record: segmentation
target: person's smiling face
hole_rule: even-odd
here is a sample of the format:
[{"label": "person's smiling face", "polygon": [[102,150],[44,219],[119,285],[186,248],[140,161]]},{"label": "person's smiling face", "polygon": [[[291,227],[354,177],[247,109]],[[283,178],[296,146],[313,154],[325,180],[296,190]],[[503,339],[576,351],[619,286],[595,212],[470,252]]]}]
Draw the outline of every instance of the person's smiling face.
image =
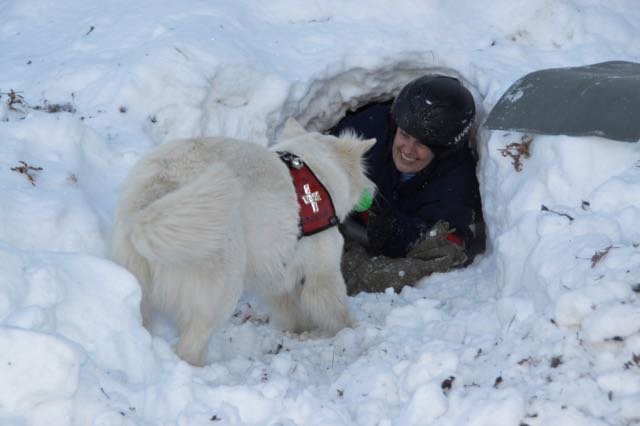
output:
[{"label": "person's smiling face", "polygon": [[431,162],[434,157],[433,151],[423,144],[416,138],[410,135],[402,129],[398,127],[394,138],[392,150],[392,156],[396,169],[403,173],[416,173],[425,168]]}]

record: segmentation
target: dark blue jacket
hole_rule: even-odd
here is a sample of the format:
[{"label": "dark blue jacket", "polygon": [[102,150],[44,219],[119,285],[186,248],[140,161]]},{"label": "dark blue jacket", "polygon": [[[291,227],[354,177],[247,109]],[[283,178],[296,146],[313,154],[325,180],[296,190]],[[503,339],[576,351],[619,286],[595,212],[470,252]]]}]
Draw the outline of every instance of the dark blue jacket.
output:
[{"label": "dark blue jacket", "polygon": [[330,132],[337,135],[344,129],[351,128],[365,138],[376,138],[377,142],[366,154],[367,168],[369,177],[378,187],[367,230],[371,250],[375,253],[395,257],[404,256],[423,235],[439,220],[446,221],[464,241],[468,248],[473,236],[470,226],[475,222],[475,212],[479,203],[478,184],[475,172],[475,160],[472,153],[466,144],[455,150],[437,154],[428,166],[409,180],[403,181],[393,162],[391,150],[396,128],[389,114],[390,108],[389,104],[375,104],[346,117]]}]

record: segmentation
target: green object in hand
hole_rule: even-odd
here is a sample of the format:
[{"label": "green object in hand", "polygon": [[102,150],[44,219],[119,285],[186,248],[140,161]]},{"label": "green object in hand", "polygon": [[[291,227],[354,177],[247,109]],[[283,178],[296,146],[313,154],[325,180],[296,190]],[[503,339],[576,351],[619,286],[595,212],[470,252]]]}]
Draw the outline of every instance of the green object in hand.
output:
[{"label": "green object in hand", "polygon": [[366,211],[371,207],[373,199],[372,191],[366,188],[362,192],[360,199],[353,209],[357,212],[362,212]]}]

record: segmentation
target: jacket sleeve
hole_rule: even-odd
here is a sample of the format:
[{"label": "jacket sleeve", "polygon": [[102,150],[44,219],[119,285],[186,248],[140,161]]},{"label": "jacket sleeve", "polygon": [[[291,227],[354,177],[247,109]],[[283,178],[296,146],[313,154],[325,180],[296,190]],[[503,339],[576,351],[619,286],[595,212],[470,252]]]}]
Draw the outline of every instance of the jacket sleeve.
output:
[{"label": "jacket sleeve", "polygon": [[370,251],[376,254],[380,254],[391,257],[403,257],[425,233],[433,224],[428,223],[420,217],[410,217],[395,209],[387,209],[383,210],[374,210],[370,212],[367,227],[367,233]]},{"label": "jacket sleeve", "polygon": [[[456,205],[437,203],[441,206],[433,205],[419,212],[416,216],[409,216],[397,210],[391,209],[379,212],[370,212],[367,228],[367,233],[369,244],[369,248],[373,253],[393,257],[404,257],[439,220],[445,220],[449,225],[450,229],[454,229],[454,233],[463,239],[467,248],[474,237],[469,225],[473,222],[474,211],[473,207],[462,204]],[[448,211],[447,219],[442,219],[432,216],[432,210]]]}]

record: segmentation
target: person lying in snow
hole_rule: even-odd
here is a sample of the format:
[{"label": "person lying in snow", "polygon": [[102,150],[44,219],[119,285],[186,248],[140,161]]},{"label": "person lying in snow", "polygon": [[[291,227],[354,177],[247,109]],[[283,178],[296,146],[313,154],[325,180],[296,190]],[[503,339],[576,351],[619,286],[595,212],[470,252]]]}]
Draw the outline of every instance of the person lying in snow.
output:
[{"label": "person lying in snow", "polygon": [[465,264],[470,260],[468,250],[474,238],[473,227],[479,207],[479,196],[474,157],[469,145],[470,132],[475,116],[475,107],[472,95],[456,78],[440,75],[425,75],[407,84],[391,104],[373,104],[345,117],[330,133],[337,134],[350,128],[366,138],[376,138],[377,142],[366,154],[369,178],[376,184],[378,189],[368,209],[367,202],[340,227],[345,239],[342,267],[348,293],[352,295],[361,292],[380,292],[391,286],[398,292],[404,285],[410,285],[433,272],[442,272]]}]

